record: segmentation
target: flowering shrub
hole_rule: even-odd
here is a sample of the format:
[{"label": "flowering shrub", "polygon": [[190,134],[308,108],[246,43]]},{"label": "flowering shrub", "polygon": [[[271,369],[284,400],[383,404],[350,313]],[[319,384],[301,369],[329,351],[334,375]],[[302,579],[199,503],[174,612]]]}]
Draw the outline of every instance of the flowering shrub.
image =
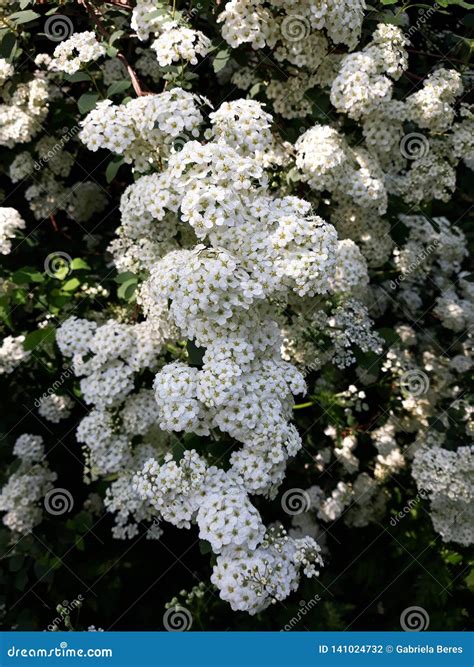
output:
[{"label": "flowering shrub", "polygon": [[469,549],[474,541],[473,426],[467,377],[472,367],[473,283],[468,267],[469,174],[474,164],[474,111],[468,100],[470,82],[467,3],[442,1],[421,9],[386,0],[366,8],[364,0],[184,2],[167,5],[158,0],[52,3],[21,1],[1,4],[0,55],[0,144],[3,160],[0,211],[0,251],[2,255],[0,376],[5,392],[0,544],[5,595],[0,599],[4,627],[46,629],[349,629],[399,629],[401,615],[411,606],[424,607],[433,629],[464,628],[468,593],[474,585]]}]

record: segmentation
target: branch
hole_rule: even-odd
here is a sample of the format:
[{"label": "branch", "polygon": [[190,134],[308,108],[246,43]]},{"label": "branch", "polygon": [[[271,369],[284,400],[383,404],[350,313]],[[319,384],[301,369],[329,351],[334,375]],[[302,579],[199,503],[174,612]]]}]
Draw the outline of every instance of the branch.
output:
[{"label": "branch", "polygon": [[[123,53],[118,52],[116,56],[124,65],[126,69],[136,95],[139,97],[150,94],[149,92],[143,89],[136,73],[131,66]],[[88,0],[78,0],[79,4],[83,5],[91,17],[103,37],[108,41],[110,37],[101,20],[102,14],[97,8],[90,4]]]}]

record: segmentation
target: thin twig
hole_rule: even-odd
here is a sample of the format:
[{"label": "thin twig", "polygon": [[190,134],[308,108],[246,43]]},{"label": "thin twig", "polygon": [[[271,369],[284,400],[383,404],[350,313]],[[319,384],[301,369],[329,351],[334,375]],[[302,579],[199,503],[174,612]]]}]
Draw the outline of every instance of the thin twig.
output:
[{"label": "thin twig", "polygon": [[[118,52],[116,56],[124,65],[130,78],[134,91],[137,96],[142,96],[151,94],[143,89],[136,73],[131,66],[123,53]],[[83,5],[93,20],[102,36],[107,40],[109,40],[110,36],[104,26],[100,17],[101,15],[100,11],[86,0],[78,0],[79,4]]]}]

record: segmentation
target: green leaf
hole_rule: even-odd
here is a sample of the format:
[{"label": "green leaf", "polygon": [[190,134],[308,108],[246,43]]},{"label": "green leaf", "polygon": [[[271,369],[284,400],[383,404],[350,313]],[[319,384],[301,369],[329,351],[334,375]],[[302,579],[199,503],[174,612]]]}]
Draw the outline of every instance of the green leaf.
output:
[{"label": "green leaf", "polygon": [[62,290],[66,292],[72,292],[76,290],[81,284],[81,282],[76,278],[71,278],[70,280],[66,281],[66,283],[62,286]]},{"label": "green leaf", "polygon": [[40,17],[40,15],[32,10],[23,10],[25,11],[16,12],[7,18],[12,20],[17,24],[21,24],[30,22]]},{"label": "green leaf", "polygon": [[99,93],[85,93],[80,96],[78,103],[78,108],[81,114],[87,113],[93,109],[99,99]]},{"label": "green leaf", "polygon": [[129,89],[131,85],[130,80],[122,80],[115,82],[108,87],[107,92],[107,97],[110,97],[116,94],[122,93]]},{"label": "green leaf", "polygon": [[26,351],[30,351],[32,350],[44,342],[52,343],[55,339],[55,327],[51,326],[48,326],[41,329],[31,332],[27,334],[24,341],[23,346]]},{"label": "green leaf", "polygon": [[400,341],[399,337],[395,330],[387,327],[383,327],[377,331],[388,344],[392,345]]},{"label": "green leaf", "polygon": [[469,590],[474,593],[474,568],[472,568],[465,580],[465,582]]},{"label": "green leaf", "polygon": [[216,55],[213,60],[213,68],[215,73],[217,73],[223,69],[226,65],[230,57],[231,52],[227,48],[219,51]]},{"label": "green leaf", "polygon": [[114,279],[114,281],[119,284],[121,284],[133,279],[138,280],[137,276],[132,272],[127,272],[119,273]]},{"label": "green leaf", "polygon": [[123,30],[118,30],[114,32],[113,32],[111,36],[109,41],[111,46],[113,43],[122,37],[125,33],[125,31]]},{"label": "green leaf", "polygon": [[209,542],[205,540],[200,540],[199,543],[199,549],[201,554],[205,555],[212,552],[211,546]]},{"label": "green leaf", "polygon": [[64,77],[67,81],[74,83],[87,81],[91,81],[91,79],[90,75],[86,72],[79,71],[72,74],[65,74]]},{"label": "green leaf", "polygon": [[188,359],[189,365],[194,366],[201,366],[203,362],[203,358],[205,350],[204,348],[196,346],[193,340],[187,340],[187,346]]},{"label": "green leaf", "polygon": [[111,183],[114,179],[118,172],[122,164],[124,164],[124,158],[117,156],[111,160],[107,166],[105,173],[107,183]]},{"label": "green leaf", "polygon": [[10,58],[15,49],[16,45],[16,35],[12,32],[5,32],[3,35],[0,48],[0,56],[6,58]]},{"label": "green leaf", "polygon": [[134,294],[136,290],[137,286],[137,280],[135,276],[134,278],[126,281],[121,284],[117,291],[118,298],[128,301],[130,301]]},{"label": "green leaf", "polygon": [[0,299],[0,319],[4,321],[11,329],[12,327],[12,322],[10,316],[9,300],[7,296],[2,296]]},{"label": "green leaf", "polygon": [[71,270],[90,270],[91,267],[90,267],[86,261],[81,258],[74,258],[69,265]]},{"label": "green leaf", "polygon": [[18,285],[24,284],[28,284],[34,282],[40,283],[44,281],[44,275],[35,269],[28,267],[24,267],[19,269],[12,274],[11,278],[14,283]]},{"label": "green leaf", "polygon": [[109,45],[106,48],[106,54],[111,58],[115,58],[119,52],[117,48],[113,46]]}]

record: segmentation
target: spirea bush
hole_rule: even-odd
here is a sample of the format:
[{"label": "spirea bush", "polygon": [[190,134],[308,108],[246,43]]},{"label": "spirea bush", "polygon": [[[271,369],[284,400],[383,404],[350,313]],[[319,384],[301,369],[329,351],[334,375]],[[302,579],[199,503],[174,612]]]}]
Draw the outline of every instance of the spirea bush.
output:
[{"label": "spirea bush", "polygon": [[474,288],[467,258],[472,191],[474,108],[470,103],[471,6],[464,1],[412,4],[386,0],[367,6],[364,0],[198,0],[135,0],[85,0],[0,2],[0,147],[2,159],[0,200],[1,317],[0,380],[4,391],[0,547],[2,626],[17,629],[283,630],[406,629],[466,629],[468,597],[474,586],[474,453],[469,381],[473,363]]}]

